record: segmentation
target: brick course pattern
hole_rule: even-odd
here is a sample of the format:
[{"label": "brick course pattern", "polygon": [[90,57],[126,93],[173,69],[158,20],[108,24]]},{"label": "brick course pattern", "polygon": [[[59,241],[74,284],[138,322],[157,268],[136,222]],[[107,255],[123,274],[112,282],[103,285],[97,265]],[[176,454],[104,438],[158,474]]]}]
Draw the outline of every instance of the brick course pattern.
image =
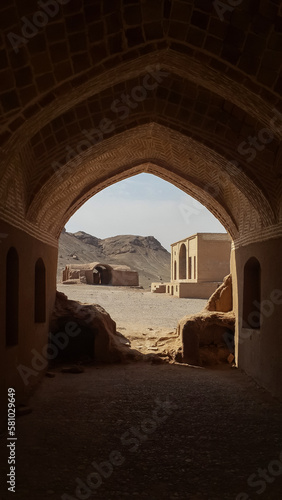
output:
[{"label": "brick course pattern", "polygon": [[[7,35],[12,32],[22,37],[23,19],[33,20],[42,8],[33,0],[2,0],[0,10],[0,94],[2,119],[0,129],[1,158],[0,214],[3,219],[54,245],[65,222],[92,195],[116,181],[139,172],[151,172],[175,184],[204,204],[225,226],[237,246],[273,237],[282,231],[281,139],[282,135],[281,73],[282,27],[282,12],[277,1],[243,1],[220,20],[212,2],[171,0],[153,1],[113,0],[78,0],[57,4],[56,13],[15,51]],[[87,134],[98,128],[101,132],[92,135],[94,141],[87,147]],[[129,111],[113,111],[114,102],[116,108],[123,105]],[[152,75],[154,68],[159,68],[161,77]],[[123,95],[128,95],[131,100],[122,103]],[[248,146],[248,137],[257,141]],[[239,162],[232,168],[231,161]]]}]

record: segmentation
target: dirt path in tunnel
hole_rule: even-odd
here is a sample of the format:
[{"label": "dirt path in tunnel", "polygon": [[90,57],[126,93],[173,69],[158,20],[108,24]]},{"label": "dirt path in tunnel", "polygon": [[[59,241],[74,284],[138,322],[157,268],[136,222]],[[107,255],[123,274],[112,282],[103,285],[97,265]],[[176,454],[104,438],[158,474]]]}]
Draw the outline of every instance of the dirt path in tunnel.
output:
[{"label": "dirt path in tunnel", "polygon": [[[17,419],[16,477],[17,481],[16,494],[8,493],[2,480],[0,498],[4,500],[61,500],[88,499],[109,500],[116,499],[179,500],[183,499],[198,500],[281,500],[282,472],[278,459],[282,460],[282,406],[238,370],[208,370],[169,365],[155,366],[144,362],[126,365],[88,366],[82,374],[64,374],[57,369],[55,378],[46,378],[29,402],[33,412]],[[7,472],[6,434],[0,437],[2,478]],[[258,469],[267,469],[267,479],[260,479]],[[77,491],[78,483],[82,489]]]}]

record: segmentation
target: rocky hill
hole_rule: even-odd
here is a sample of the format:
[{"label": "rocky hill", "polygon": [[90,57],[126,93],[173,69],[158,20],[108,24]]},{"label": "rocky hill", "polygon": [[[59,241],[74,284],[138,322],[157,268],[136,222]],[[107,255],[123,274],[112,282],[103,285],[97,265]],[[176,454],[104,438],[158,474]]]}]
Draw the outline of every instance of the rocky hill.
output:
[{"label": "rocky hill", "polygon": [[122,264],[130,266],[132,270],[138,271],[140,285],[146,288],[150,287],[151,282],[156,281],[160,281],[160,277],[164,282],[170,280],[170,253],[152,236],[143,237],[143,236],[126,235],[116,236],[104,239],[100,239],[81,231],[74,233],[70,233],[63,231],[60,238],[59,245],[58,270],[58,282],[61,278],[61,271],[67,264],[76,263],[83,263],[99,261],[110,264]]}]

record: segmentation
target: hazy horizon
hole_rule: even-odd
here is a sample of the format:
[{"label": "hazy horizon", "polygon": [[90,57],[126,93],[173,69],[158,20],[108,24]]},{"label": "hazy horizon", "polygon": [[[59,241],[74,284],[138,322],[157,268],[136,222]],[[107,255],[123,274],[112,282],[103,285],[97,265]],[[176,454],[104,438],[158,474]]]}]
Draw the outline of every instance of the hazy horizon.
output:
[{"label": "hazy horizon", "polygon": [[101,239],[121,235],[154,236],[169,252],[171,244],[198,232],[212,232],[226,233],[225,229],[217,219],[201,204],[173,185],[151,174],[142,173],[119,182],[98,193],[85,203],[70,219],[65,226],[67,231],[73,233],[82,231]]}]

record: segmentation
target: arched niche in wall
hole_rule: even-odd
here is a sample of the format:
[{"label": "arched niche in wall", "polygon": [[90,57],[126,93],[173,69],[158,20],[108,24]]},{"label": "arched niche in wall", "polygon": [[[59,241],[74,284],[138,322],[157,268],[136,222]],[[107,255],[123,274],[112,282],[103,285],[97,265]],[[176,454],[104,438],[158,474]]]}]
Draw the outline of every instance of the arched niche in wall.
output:
[{"label": "arched niche in wall", "polygon": [[14,346],[18,344],[19,316],[19,259],[17,251],[14,247],[11,247],[7,253],[6,262],[6,346]]},{"label": "arched niche in wall", "polygon": [[174,264],[174,278],[172,279],[177,280],[177,263],[175,259]]},{"label": "arched niche in wall", "polygon": [[187,277],[187,251],[186,246],[183,242],[182,244],[179,252],[179,279],[186,279]]}]

